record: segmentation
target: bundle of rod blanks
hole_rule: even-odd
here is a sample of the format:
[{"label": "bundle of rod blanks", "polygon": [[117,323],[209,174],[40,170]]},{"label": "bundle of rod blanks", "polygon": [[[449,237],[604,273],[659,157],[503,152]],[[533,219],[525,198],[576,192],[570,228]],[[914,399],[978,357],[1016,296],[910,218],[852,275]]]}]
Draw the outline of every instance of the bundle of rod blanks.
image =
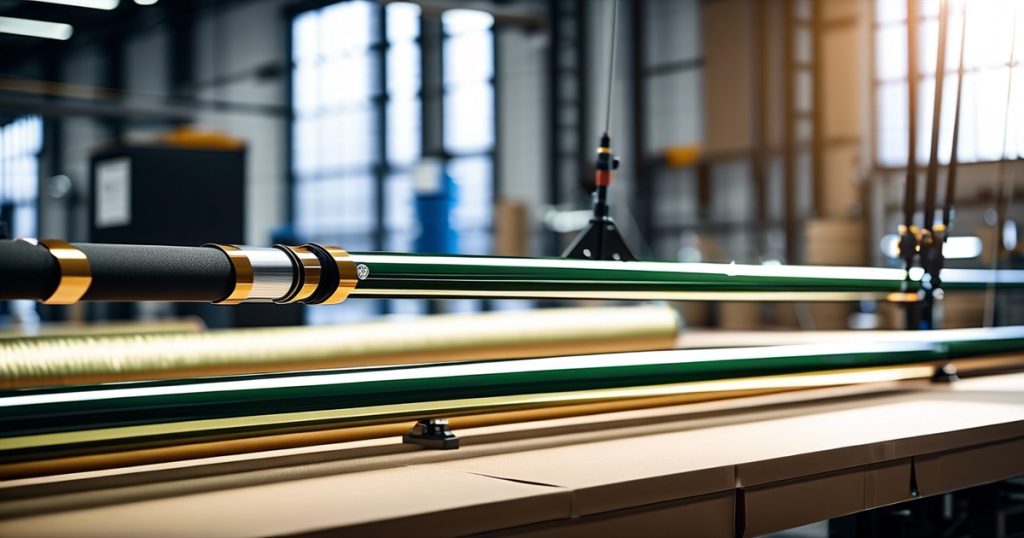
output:
[{"label": "bundle of rod blanks", "polygon": [[928,379],[952,366],[971,374],[1024,367],[1024,327],[985,329],[901,333],[892,341],[872,341],[737,348],[674,350],[349,368],[8,390],[0,394],[0,476],[9,478],[303,445],[388,435],[424,417],[453,418],[452,424],[494,424],[649,407],[801,389]]}]

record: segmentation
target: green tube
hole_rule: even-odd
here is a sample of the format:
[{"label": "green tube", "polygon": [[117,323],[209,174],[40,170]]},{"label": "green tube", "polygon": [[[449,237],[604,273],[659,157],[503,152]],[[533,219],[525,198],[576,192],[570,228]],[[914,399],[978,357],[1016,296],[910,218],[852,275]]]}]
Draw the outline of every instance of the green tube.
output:
[{"label": "green tube", "polygon": [[[360,279],[351,296],[356,297],[480,297],[590,299],[674,300],[852,300],[878,298],[903,289],[906,272],[900,269],[858,267],[788,266],[656,262],[630,262],[529,258],[511,258],[373,253],[352,253]],[[910,290],[916,290],[920,282],[910,281]]]},{"label": "green tube", "polygon": [[931,344],[939,346],[942,359],[953,359],[986,354],[1016,352],[1024,349],[1024,326],[1005,326],[986,328],[968,328],[916,331],[890,331],[881,333],[877,341],[890,342]]},{"label": "green tube", "polygon": [[392,421],[560,405],[594,397],[627,398],[685,389],[695,382],[836,371],[935,364],[957,357],[1024,350],[1024,327],[895,333],[885,341],[831,345],[791,345],[771,347],[677,350],[510,360],[345,369],[15,390],[0,393],[0,464],[52,457],[270,434],[383,423]]},{"label": "green tube", "polygon": [[[352,253],[360,279],[351,296],[356,297],[497,297],[520,298],[661,300],[814,300],[827,301],[881,299],[891,292],[916,291],[921,288],[920,274],[893,268],[652,262],[627,262],[534,258],[512,258],[375,253]],[[1024,271],[943,269],[943,287],[950,290],[983,290],[993,281],[998,288],[1024,288]]]},{"label": "green tube", "polygon": [[943,268],[941,272],[942,286],[944,290],[985,290],[988,286],[992,285],[999,289],[1018,289],[1024,287],[1024,271],[1018,270],[956,269]]}]

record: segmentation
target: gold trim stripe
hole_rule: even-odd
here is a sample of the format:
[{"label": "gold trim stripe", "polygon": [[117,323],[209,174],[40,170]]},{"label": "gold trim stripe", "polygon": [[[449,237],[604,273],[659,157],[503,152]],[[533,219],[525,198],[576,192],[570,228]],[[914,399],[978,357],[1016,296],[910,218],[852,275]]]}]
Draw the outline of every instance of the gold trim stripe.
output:
[{"label": "gold trim stripe", "polygon": [[337,265],[339,276],[339,281],[337,289],[326,299],[319,304],[325,305],[337,304],[344,301],[352,292],[356,287],[358,281],[355,262],[349,254],[344,250],[338,247],[320,245],[320,247],[331,255]]},{"label": "gold trim stripe", "polygon": [[302,266],[302,276],[301,285],[296,293],[292,297],[285,301],[278,301],[282,304],[288,304],[302,301],[310,297],[318,287],[321,280],[322,270],[319,259],[310,249],[304,246],[291,246],[281,245],[288,250],[298,259]]},{"label": "gold trim stripe", "polygon": [[83,297],[90,287],[92,280],[91,266],[86,255],[81,251],[69,243],[59,239],[44,239],[37,242],[45,247],[58,263],[60,275],[57,287],[49,297],[42,301],[45,304],[74,304]]},{"label": "gold trim stripe", "polygon": [[203,246],[217,249],[225,253],[233,267],[235,276],[235,283],[233,289],[226,298],[212,302],[215,304],[238,304],[248,299],[252,292],[254,284],[254,273],[252,265],[249,259],[237,246],[223,244],[209,243]]}]

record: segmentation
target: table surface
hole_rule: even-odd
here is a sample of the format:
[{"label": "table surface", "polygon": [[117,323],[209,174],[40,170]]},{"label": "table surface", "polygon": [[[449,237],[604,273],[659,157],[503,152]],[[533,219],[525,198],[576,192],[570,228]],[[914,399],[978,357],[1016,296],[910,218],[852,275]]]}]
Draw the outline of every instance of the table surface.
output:
[{"label": "table surface", "polygon": [[459,451],[429,451],[383,439],[0,482],[0,536],[226,536],[307,535],[344,531],[359,535],[457,535],[483,533],[548,536],[576,533],[679,535],[754,535],[1024,474],[1024,372],[965,379],[948,385],[915,381],[831,388],[464,430]]}]

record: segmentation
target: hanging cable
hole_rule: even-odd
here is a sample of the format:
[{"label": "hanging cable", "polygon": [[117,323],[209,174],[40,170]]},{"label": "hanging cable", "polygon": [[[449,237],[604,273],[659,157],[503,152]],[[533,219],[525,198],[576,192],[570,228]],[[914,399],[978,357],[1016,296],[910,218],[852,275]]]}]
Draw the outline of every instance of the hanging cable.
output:
[{"label": "hanging cable", "polygon": [[[945,245],[951,232],[951,222],[955,192],[956,175],[957,171],[961,100],[963,82],[966,35],[967,5],[965,1],[961,7],[961,26],[959,58],[958,62],[953,131],[952,132],[952,144],[946,179],[946,189],[940,224],[934,224],[928,238],[931,242],[928,246],[926,268],[931,279],[930,286],[930,296],[926,296],[925,314],[934,327],[933,307],[935,299],[942,299],[942,279],[945,262]],[[944,69],[943,62],[939,62],[940,69]],[[943,38],[943,48],[946,42]],[[937,169],[937,154],[935,156]]]},{"label": "hanging cable", "polygon": [[[905,235],[912,233],[917,196],[916,191],[917,173],[916,166],[917,100],[917,79],[919,74],[917,66],[918,52],[918,38],[917,25],[919,21],[917,13],[917,0],[907,0],[908,21],[907,25],[908,45],[907,65],[908,99],[908,149],[904,204],[904,219]],[[907,244],[903,253],[905,260],[912,260],[916,244]]]},{"label": "hanging cable", "polygon": [[939,5],[938,26],[938,36],[936,60],[933,106],[929,160],[926,173],[923,224],[923,229],[928,232],[926,236],[932,232],[935,222],[936,199],[938,178],[938,156],[939,136],[941,124],[943,91],[945,68],[948,16],[948,0],[941,0]]},{"label": "hanging cable", "polygon": [[609,61],[609,72],[607,81],[606,104],[606,114],[604,131],[604,135],[610,137],[611,113],[615,65],[616,45],[616,38],[619,0],[613,0],[612,5],[613,5],[611,30]]},{"label": "hanging cable", "polygon": [[[948,0],[941,0],[939,5],[938,32],[931,133],[929,158],[926,174],[922,230],[918,244],[920,265],[929,277],[923,281],[924,298],[921,306],[921,327],[930,329],[934,326],[933,308],[935,291],[939,283],[939,273],[941,269],[942,239],[936,235],[935,218],[938,177],[938,149],[942,115],[942,106],[946,57],[948,17]],[[940,224],[939,235],[942,228]]]},{"label": "hanging cable", "polygon": [[618,11],[618,0],[613,0],[612,5],[609,63],[605,109],[605,123],[598,147],[595,165],[595,189],[593,195],[593,215],[587,227],[576,237],[563,254],[567,258],[630,261],[636,259],[610,215],[608,200],[608,191],[614,172],[619,166],[619,160],[612,152],[610,132],[612,99],[613,92]]},{"label": "hanging cable", "polygon": [[[995,179],[996,202],[995,207],[996,217],[992,234],[992,253],[991,269],[994,275],[998,267],[999,255],[1002,249],[1002,226],[1010,201],[1013,196],[1013,184],[1007,180],[1006,165],[1008,158],[1010,108],[1012,103],[1012,89],[1017,31],[1017,9],[1016,4],[1013,13],[1013,22],[1008,67],[1009,71],[1008,79],[1002,151],[998,174]],[[994,326],[996,305],[995,288],[994,280],[987,285],[986,290],[984,321],[984,327]]]},{"label": "hanging cable", "polygon": [[[919,71],[917,66],[918,54],[918,0],[906,0],[907,16],[907,80],[908,102],[908,139],[907,164],[905,185],[903,222],[899,227],[899,249],[905,272],[904,293],[910,292],[910,273],[917,257],[919,242],[918,229],[914,224],[917,199],[917,164],[916,160],[917,132],[917,82]],[[916,329],[920,328],[921,308],[915,297],[905,303],[905,328]]]},{"label": "hanging cable", "polygon": [[964,73],[964,65],[967,25],[967,1],[962,4],[961,15],[961,25],[960,46],[957,76],[957,82],[951,152],[947,173],[946,188],[942,220],[943,229],[947,239],[951,229],[953,214],[953,205],[955,196],[958,162],[958,153],[962,92]]}]

